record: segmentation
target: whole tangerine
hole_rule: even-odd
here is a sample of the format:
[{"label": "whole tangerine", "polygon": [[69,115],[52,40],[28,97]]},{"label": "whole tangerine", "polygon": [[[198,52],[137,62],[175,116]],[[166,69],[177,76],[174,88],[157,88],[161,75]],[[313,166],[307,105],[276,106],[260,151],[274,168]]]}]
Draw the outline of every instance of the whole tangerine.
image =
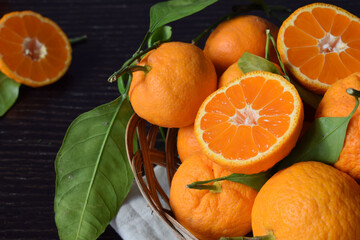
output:
[{"label": "whole tangerine", "polygon": [[163,44],[143,57],[139,64],[149,69],[147,72],[141,71],[134,72],[129,92],[130,101],[135,112],[142,118],[153,124],[163,127],[174,128],[184,127],[193,124],[195,118],[199,107],[205,98],[217,88],[217,76],[212,62],[206,57],[201,49],[192,44],[180,42],[169,42]]},{"label": "whole tangerine", "polygon": [[221,237],[233,237],[247,234],[251,229],[251,211],[257,192],[250,187],[239,183],[227,181],[216,182],[221,191],[190,189],[186,186],[196,181],[213,179],[231,174],[231,172],[224,170],[220,166],[215,164],[202,153],[198,153],[190,156],[182,163],[176,172],[172,180],[170,191],[170,204],[177,220],[181,224],[195,236],[201,240],[217,240]]},{"label": "whole tangerine", "polygon": [[329,165],[323,163],[310,161],[297,163],[288,168],[278,172],[266,182],[259,192],[255,200],[252,211],[252,227],[254,236],[262,236],[267,235],[272,237],[277,240],[299,239],[320,240],[324,239],[333,240],[349,240],[360,239],[360,187],[353,178],[348,175]]},{"label": "whole tangerine", "polygon": [[[354,73],[347,77],[336,82],[327,90],[318,107],[315,116],[316,118],[323,117],[345,117],[349,115],[355,106],[355,98],[346,93],[346,89],[352,88],[360,90],[360,73]],[[350,120],[346,132],[345,141],[338,160],[334,165],[338,169],[347,173],[353,177],[359,182],[360,180],[360,109],[358,108]]]},{"label": "whole tangerine", "polygon": [[[205,44],[204,51],[206,55],[210,58],[214,65],[219,76],[232,64],[240,58],[245,51],[263,57],[265,56],[266,36],[266,30],[270,29],[271,34],[276,38],[277,37],[278,29],[274,24],[263,18],[252,15],[243,15],[223,22],[217,26],[209,36]],[[271,59],[277,61],[275,52],[273,48],[271,48]]]}]

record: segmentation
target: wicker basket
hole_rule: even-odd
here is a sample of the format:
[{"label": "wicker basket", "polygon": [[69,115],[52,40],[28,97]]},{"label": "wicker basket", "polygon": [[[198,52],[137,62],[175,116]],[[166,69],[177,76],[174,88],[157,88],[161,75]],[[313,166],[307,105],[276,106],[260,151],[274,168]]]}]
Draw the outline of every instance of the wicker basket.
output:
[{"label": "wicker basket", "polygon": [[[187,240],[198,240],[178,222],[176,220],[170,208],[169,202],[169,198],[158,182],[154,170],[154,166],[159,165],[166,167],[169,185],[176,170],[180,163],[176,153],[176,143],[177,129],[168,129],[165,144],[165,151],[159,150],[155,148],[159,127],[154,125],[148,126],[146,121],[135,114],[134,114],[128,123],[126,133],[126,149],[128,158],[138,186],[143,196],[146,200],[149,206],[174,232],[178,239]],[[133,145],[135,136],[137,136],[139,144],[139,149],[134,153]],[[143,176],[145,176],[146,181],[145,182]]]}]

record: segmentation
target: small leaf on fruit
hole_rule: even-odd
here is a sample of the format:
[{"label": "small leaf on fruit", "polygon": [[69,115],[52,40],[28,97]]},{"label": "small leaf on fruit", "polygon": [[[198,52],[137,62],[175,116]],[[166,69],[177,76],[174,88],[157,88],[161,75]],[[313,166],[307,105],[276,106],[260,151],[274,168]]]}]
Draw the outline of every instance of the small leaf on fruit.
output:
[{"label": "small leaf on fruit", "polygon": [[277,67],[272,62],[261,57],[250,53],[249,52],[245,52],[239,59],[238,61],[238,65],[242,72],[245,73],[255,71],[265,71],[270,72],[281,75],[281,73]]},{"label": "small leaf on fruit", "polygon": [[172,32],[172,28],[169,26],[163,26],[156,29],[155,30],[150,36],[147,43],[148,47],[149,48],[153,46],[158,42],[166,42],[171,40]]}]

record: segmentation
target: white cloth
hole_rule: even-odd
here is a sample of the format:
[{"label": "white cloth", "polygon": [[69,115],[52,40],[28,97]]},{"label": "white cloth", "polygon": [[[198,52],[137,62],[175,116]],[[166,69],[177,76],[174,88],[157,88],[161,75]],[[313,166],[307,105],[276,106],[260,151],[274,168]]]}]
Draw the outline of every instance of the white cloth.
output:
[{"label": "white cloth", "polygon": [[[142,239],[155,240],[160,239],[177,240],[177,238],[170,228],[170,227],[165,224],[148,206],[146,201],[141,194],[135,181],[134,181],[130,191],[127,197],[123,203],[116,217],[112,220],[110,224],[119,235],[125,240],[137,240]],[[157,165],[155,168],[155,173],[160,184],[166,193],[169,196],[169,185],[168,185],[166,169]]]}]

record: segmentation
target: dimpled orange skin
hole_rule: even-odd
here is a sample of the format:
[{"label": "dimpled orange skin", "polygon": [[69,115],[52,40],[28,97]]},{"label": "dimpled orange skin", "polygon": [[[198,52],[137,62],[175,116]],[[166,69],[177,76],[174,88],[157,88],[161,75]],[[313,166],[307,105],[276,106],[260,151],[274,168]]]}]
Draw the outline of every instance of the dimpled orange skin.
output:
[{"label": "dimpled orange skin", "polygon": [[325,239],[330,240],[353,240],[360,239],[360,187],[353,178],[331,166],[317,162],[301,162],[279,172],[269,179],[261,189],[256,197],[252,212],[252,227],[254,236],[266,235],[272,230],[276,240],[287,240],[291,239],[312,240],[321,240]]},{"label": "dimpled orange skin", "polygon": [[[346,91],[347,88],[353,88],[360,91],[360,73],[355,73],[347,77],[336,82],[328,89],[319,105],[315,114],[316,118],[323,117],[344,117],[349,115],[355,106],[355,101],[354,97],[347,94]],[[343,148],[337,161],[334,166],[340,170],[349,174],[359,182],[360,180],[360,108],[358,108],[350,120],[347,130]]]},{"label": "dimpled orange skin", "polygon": [[[275,25],[260,17],[252,15],[244,15],[223,22],[217,26],[213,32],[209,36],[205,44],[204,51],[207,56],[212,60],[219,76],[232,64],[240,58],[245,51],[263,57],[265,56],[266,34],[265,32],[268,28],[276,40],[277,37],[278,29]],[[271,51],[271,59],[276,59],[276,55],[274,51]]]},{"label": "dimpled orange skin", "polygon": [[[220,88],[234,81],[240,77],[244,74],[239,67],[237,62],[235,62],[226,69],[219,79],[218,84],[218,88]],[[279,65],[275,63],[273,63],[278,69],[281,73],[282,73],[281,69]]]},{"label": "dimpled orange skin", "polygon": [[237,62],[235,62],[226,69],[219,79],[218,86],[218,88],[220,88],[235,80],[243,75],[243,73],[241,70],[238,66]]},{"label": "dimpled orange skin", "polygon": [[189,157],[180,165],[173,178],[170,190],[170,202],[171,208],[180,224],[181,224],[195,236],[201,240],[217,240],[221,237],[240,236],[246,235],[251,229],[251,210],[257,191],[243,184],[227,181],[220,181],[222,191],[219,193],[213,193],[208,190],[189,189],[185,186],[194,182],[194,181],[207,180],[231,174],[231,173],[223,169],[208,159],[202,153],[194,154]]},{"label": "dimpled orange skin", "polygon": [[142,118],[153,124],[164,127],[173,128],[185,127],[193,123],[199,107],[204,99],[217,88],[217,76],[213,65],[210,60],[206,57],[201,49],[192,44],[179,42],[171,42],[163,44],[157,49],[150,52],[142,59],[139,65],[148,65],[151,69],[146,74],[142,71],[138,71],[134,72],[129,92],[130,101],[135,112]]},{"label": "dimpled orange skin", "polygon": [[190,125],[190,126],[179,128],[178,132],[177,141],[177,149],[180,160],[183,161],[188,157],[193,154],[202,150],[198,143],[194,133],[194,125]]}]

